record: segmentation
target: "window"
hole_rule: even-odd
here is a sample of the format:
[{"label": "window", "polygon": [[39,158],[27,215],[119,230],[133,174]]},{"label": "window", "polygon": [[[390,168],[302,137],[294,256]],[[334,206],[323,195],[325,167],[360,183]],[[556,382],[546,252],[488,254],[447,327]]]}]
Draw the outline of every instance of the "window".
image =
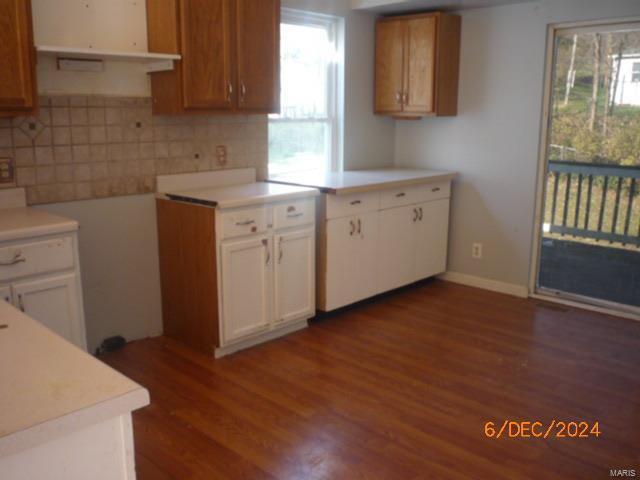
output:
[{"label": "window", "polygon": [[632,66],[632,82],[640,82],[640,62],[634,62]]},{"label": "window", "polygon": [[316,170],[339,170],[341,166],[341,138],[342,58],[341,47],[342,25],[341,18],[283,9],[281,24],[281,105],[280,114],[270,115],[269,124],[269,175]]}]

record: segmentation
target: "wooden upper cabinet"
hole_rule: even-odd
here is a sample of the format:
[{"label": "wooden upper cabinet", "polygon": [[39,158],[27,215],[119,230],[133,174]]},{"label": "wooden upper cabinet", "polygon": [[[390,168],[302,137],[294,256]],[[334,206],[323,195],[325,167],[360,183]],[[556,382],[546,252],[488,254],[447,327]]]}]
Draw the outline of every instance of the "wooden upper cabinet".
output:
[{"label": "wooden upper cabinet", "polygon": [[230,31],[231,25],[230,12],[231,0],[185,0],[180,2],[180,17],[183,95],[184,109],[228,109],[232,108],[233,91],[231,69],[231,40]]},{"label": "wooden upper cabinet", "polygon": [[279,43],[280,21],[280,0],[236,0],[237,76],[239,92],[238,97],[238,108],[242,110],[278,112],[279,108],[280,85],[279,81],[280,61]]},{"label": "wooden upper cabinet", "polygon": [[0,0],[0,116],[13,116],[26,115],[32,113],[36,107],[35,49],[34,50],[30,0]]},{"label": "wooden upper cabinet", "polygon": [[375,110],[379,113],[390,113],[401,111],[403,87],[403,77],[405,56],[404,52],[406,23],[402,21],[386,21],[376,23],[376,83]]},{"label": "wooden upper cabinet", "polygon": [[153,112],[159,114],[176,114],[193,112],[234,113],[275,113],[279,107],[279,38],[280,0],[147,0],[147,20],[150,51],[161,53],[177,53],[183,55],[173,71],[151,73]]},{"label": "wooden upper cabinet", "polygon": [[401,118],[414,118],[422,116],[444,116],[457,114],[457,104],[460,38],[460,16],[441,13],[430,13],[414,15],[382,18],[376,23],[375,112]]}]

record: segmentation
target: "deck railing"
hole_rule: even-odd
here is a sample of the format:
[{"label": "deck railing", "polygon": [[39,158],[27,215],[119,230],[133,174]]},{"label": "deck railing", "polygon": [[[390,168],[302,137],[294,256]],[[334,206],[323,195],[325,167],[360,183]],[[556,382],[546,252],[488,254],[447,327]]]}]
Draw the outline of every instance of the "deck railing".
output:
[{"label": "deck railing", "polygon": [[604,241],[640,246],[640,167],[634,167],[559,161],[549,161],[545,219],[549,232],[559,234],[593,239],[597,241]]}]

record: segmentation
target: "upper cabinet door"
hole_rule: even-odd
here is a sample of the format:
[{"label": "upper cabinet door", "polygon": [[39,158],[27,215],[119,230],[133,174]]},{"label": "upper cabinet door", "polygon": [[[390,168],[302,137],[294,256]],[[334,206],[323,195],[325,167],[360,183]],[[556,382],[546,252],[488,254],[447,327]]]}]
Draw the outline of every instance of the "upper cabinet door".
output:
[{"label": "upper cabinet door", "polygon": [[403,111],[408,112],[430,113],[434,111],[435,52],[436,38],[436,17],[431,16],[414,19],[407,21],[407,35],[405,56],[404,95]]},{"label": "upper cabinet door", "polygon": [[7,115],[23,115],[34,108],[36,96],[35,89],[35,64],[30,0],[0,0],[0,116]]},{"label": "upper cabinet door", "polygon": [[265,112],[278,112],[280,88],[279,75],[280,53],[279,49],[280,21],[280,0],[236,0],[236,45],[237,67],[238,109]]},{"label": "upper cabinet door", "polygon": [[233,95],[233,84],[231,64],[231,0],[180,0],[180,19],[183,89],[184,109],[228,109],[232,107]]},{"label": "upper cabinet door", "polygon": [[375,112],[380,113],[390,113],[402,111],[403,79],[405,53],[406,22],[399,20],[387,20],[376,23],[375,83],[376,87],[375,102]]}]

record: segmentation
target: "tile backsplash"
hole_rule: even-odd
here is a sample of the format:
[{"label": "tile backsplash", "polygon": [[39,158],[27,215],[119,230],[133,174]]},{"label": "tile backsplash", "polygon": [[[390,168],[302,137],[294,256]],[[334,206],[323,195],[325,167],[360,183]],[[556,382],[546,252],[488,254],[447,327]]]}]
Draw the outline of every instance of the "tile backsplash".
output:
[{"label": "tile backsplash", "polygon": [[[187,116],[152,116],[151,111],[151,99],[147,97],[74,96],[40,97],[38,117],[19,117],[12,119],[0,119],[0,157],[14,157],[18,186],[25,187],[29,205],[155,192],[155,175],[183,173],[250,166],[257,167],[259,178],[266,178],[268,149],[267,115],[233,116],[191,115]],[[226,164],[219,165],[215,147],[222,145],[227,149]]]}]

